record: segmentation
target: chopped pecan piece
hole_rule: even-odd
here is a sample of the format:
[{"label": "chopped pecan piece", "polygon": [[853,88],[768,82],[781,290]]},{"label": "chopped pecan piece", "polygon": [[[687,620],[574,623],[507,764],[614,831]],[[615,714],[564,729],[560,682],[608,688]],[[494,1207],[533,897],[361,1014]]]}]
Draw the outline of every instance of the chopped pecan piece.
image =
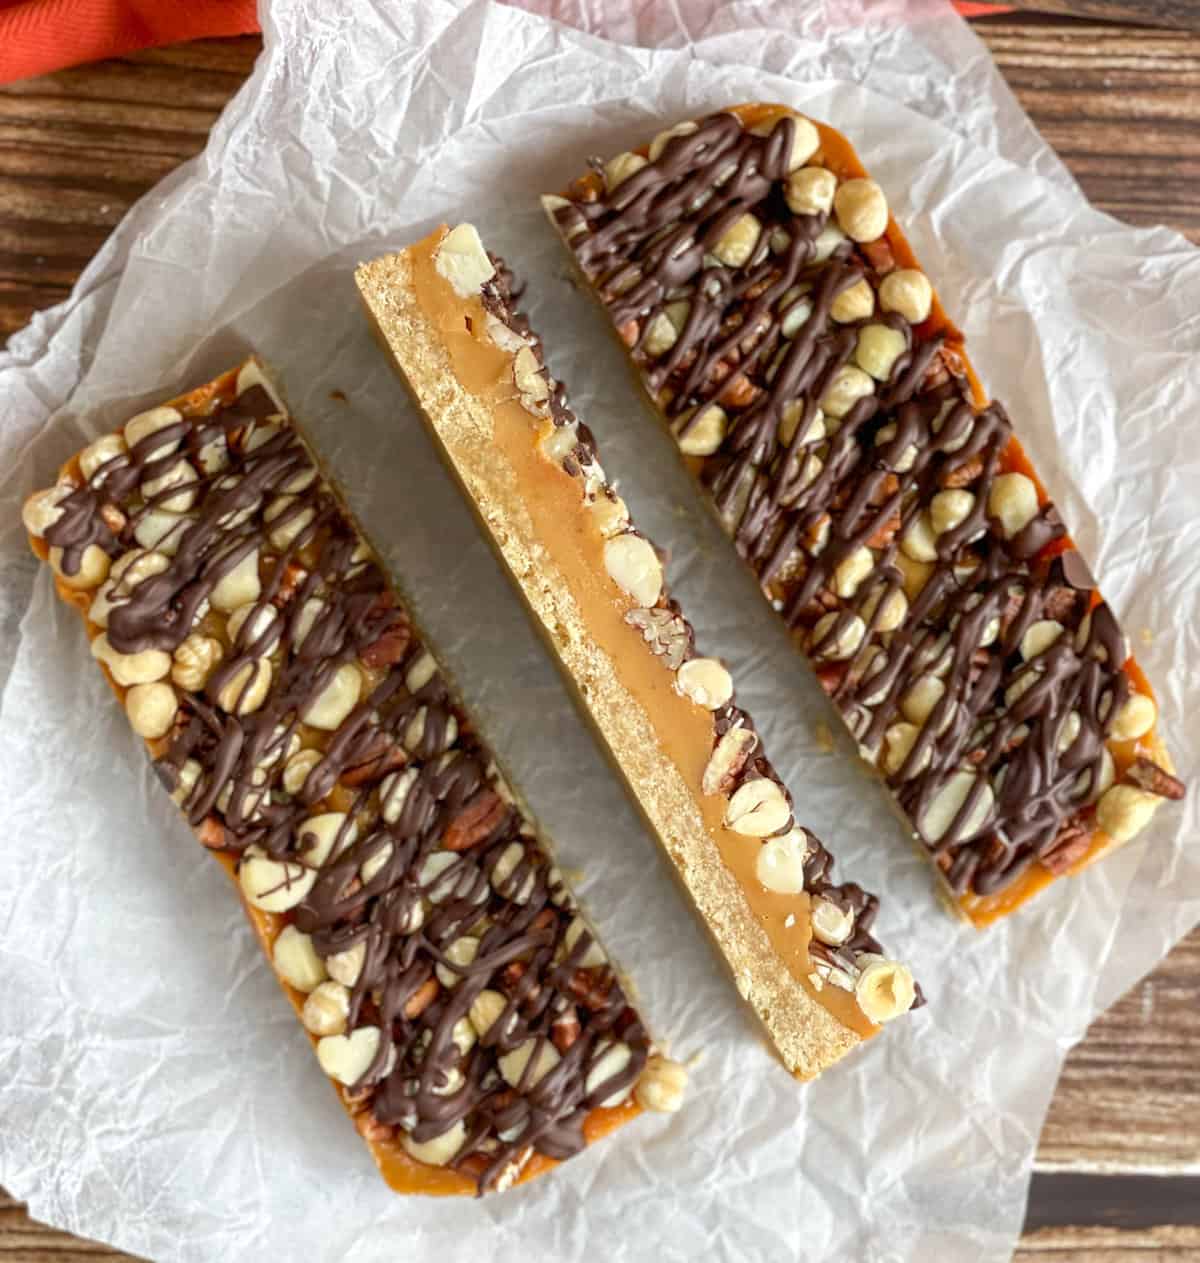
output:
[{"label": "chopped pecan piece", "polygon": [[446,850],[457,852],[467,850],[490,836],[501,823],[510,809],[493,789],[483,789],[468,801],[446,830],[443,841]]},{"label": "chopped pecan piece", "polygon": [[1127,770],[1126,778],[1135,785],[1156,796],[1172,800],[1183,799],[1186,791],[1183,782],[1149,759],[1143,756],[1136,759]]},{"label": "chopped pecan piece", "polygon": [[551,1028],[551,1039],[554,1046],[560,1054],[565,1054],[574,1043],[581,1033],[581,1024],[573,1005],[553,1021]]},{"label": "chopped pecan piece", "polygon": [[380,780],[390,772],[404,766],[408,761],[408,755],[401,745],[380,732],[371,743],[363,758],[343,772],[340,779],[344,786],[354,787]]},{"label": "chopped pecan piece", "polygon": [[567,991],[587,1010],[593,1012],[602,1010],[607,1006],[613,980],[611,976],[597,976],[594,971],[586,969],[577,969],[567,984]]},{"label": "chopped pecan piece", "polygon": [[1050,588],[1044,597],[1043,606],[1043,617],[1055,620],[1066,625],[1073,624],[1075,615],[1080,604],[1087,597],[1088,593],[1065,586]]},{"label": "chopped pecan piece", "polygon": [[966,486],[975,481],[983,472],[983,460],[981,456],[976,455],[956,465],[948,465],[939,472],[938,479],[939,486],[946,489],[961,488]]},{"label": "chopped pecan piece", "polygon": [[882,519],[866,541],[866,546],[876,550],[885,548],[891,544],[899,530],[901,523],[901,515],[898,508],[890,515]]},{"label": "chopped pecan piece", "polygon": [[859,244],[858,249],[878,275],[883,276],[895,269],[895,258],[890,244],[885,237],[881,237],[874,241]]},{"label": "chopped pecan piece", "polygon": [[1083,859],[1090,848],[1092,841],[1092,830],[1085,822],[1073,817],[1063,823],[1051,850],[1040,858],[1041,865],[1057,877],[1068,871]]},{"label": "chopped pecan piece", "polygon": [[414,1019],[424,1012],[436,998],[441,986],[435,978],[428,978],[409,998],[406,1002],[403,1009],[404,1016],[409,1019]]},{"label": "chopped pecan piece", "polygon": [[391,666],[402,661],[411,641],[410,629],[404,623],[394,623],[374,641],[359,651],[359,657],[363,664],[369,668],[381,668]]},{"label": "chopped pecan piece", "polygon": [[203,821],[196,831],[198,839],[207,848],[216,850],[223,849],[226,845],[226,829],[217,817],[209,814]]}]

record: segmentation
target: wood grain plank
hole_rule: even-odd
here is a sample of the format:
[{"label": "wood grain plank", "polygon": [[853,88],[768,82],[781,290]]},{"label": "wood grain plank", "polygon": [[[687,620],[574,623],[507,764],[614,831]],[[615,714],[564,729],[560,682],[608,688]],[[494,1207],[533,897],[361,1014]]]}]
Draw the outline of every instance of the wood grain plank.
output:
[{"label": "wood grain plank", "polygon": [[[260,41],[250,38],[193,43],[0,87],[0,339],[25,324],[33,312],[62,300],[80,271],[131,204],[169,171],[200,150],[219,111],[251,71]],[[1030,1224],[1015,1263],[1140,1263],[1199,1263],[1200,1227],[1179,1224],[1178,1198],[1145,1220],[1104,1222],[1125,1205],[1117,1187],[1101,1176],[1077,1185],[1070,1215],[1088,1215],[1089,1225],[1068,1225],[1051,1213],[1069,1186],[1058,1182],[1094,1170],[1200,1172],[1200,949],[1197,930],[1150,976],[1093,1025],[1086,1040],[1070,1054],[1042,1137]],[[1018,97],[1097,205],[1134,224],[1169,224],[1200,243],[1200,41],[1193,35],[1019,16],[986,20],[977,26]],[[73,1263],[77,1260],[126,1260],[130,1257],[36,1224],[0,1189],[0,1263]],[[1172,1181],[1162,1187],[1194,1203],[1190,1185]],[[1200,1221],[1200,1205],[1187,1210]]]}]

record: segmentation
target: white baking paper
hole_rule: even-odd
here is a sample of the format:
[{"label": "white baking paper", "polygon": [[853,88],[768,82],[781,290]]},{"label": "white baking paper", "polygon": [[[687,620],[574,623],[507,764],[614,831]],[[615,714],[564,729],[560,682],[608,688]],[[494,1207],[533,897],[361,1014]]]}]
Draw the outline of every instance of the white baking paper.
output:
[{"label": "white baking paper", "polygon": [[[36,318],[0,358],[0,688],[0,980],[0,1179],[44,1221],[171,1263],[428,1259],[736,1259],[951,1263],[1008,1259],[1019,1229],[1034,1148],[1063,1056],[1091,1020],[1200,918],[1196,799],[1163,810],[1147,837],[983,935],[953,923],[935,902],[928,873],[839,730],[836,757],[822,752],[817,730],[834,718],[641,404],[595,310],[566,282],[567,264],[534,208],[535,193],[562,185],[591,153],[612,153],[676,120],[741,100],[782,100],[831,121],[853,137],[969,339],[982,376],[1006,402],[1160,692],[1163,724],[1183,774],[1199,782],[1200,471],[1193,426],[1200,409],[1200,255],[1170,231],[1132,231],[1091,209],[1007,93],[974,35],[940,3],[615,4],[562,0],[557,14],[591,33],[489,3],[282,0],[265,10],[266,52],[204,151],[137,205],[86,271],[69,302]],[[652,1027],[695,1064],[688,1107],[675,1118],[646,1117],[534,1185],[485,1202],[441,1203],[390,1196],[322,1078],[224,879],[174,813],[87,655],[81,628],[26,552],[17,505],[84,441],[149,403],[219,372],[250,346],[267,356],[408,590],[468,699],[573,867],[611,948],[634,972]],[[526,303],[641,526],[672,553],[671,577],[706,651],[724,654],[807,823],[832,843],[841,873],[884,893],[881,937],[914,964],[931,1002],[811,1086],[796,1085],[767,1050],[440,465],[358,310],[349,266],[446,220],[470,217],[531,282]]]}]

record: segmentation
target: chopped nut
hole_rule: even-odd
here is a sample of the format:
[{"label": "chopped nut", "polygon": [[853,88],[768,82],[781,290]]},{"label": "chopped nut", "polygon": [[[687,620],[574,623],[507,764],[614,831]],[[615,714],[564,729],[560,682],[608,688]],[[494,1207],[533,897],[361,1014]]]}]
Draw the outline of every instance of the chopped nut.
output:
[{"label": "chopped nut", "polygon": [[738,775],[744,767],[757,744],[757,736],[753,731],[738,724],[729,728],[718,741],[703,773],[701,785],[703,794],[710,795],[727,792],[733,785]]},{"label": "chopped nut", "polygon": [[[590,1099],[593,1095],[625,1070],[631,1060],[632,1052],[627,1044],[620,1042],[610,1042],[591,1063],[584,1084],[585,1097]],[[614,1108],[627,1100],[633,1088],[633,1083],[616,1090],[594,1104],[599,1108]]]},{"label": "chopped nut", "polygon": [[836,373],[820,400],[820,406],[826,417],[841,421],[860,400],[870,396],[875,392],[875,382],[866,372],[854,365],[843,365]]},{"label": "chopped nut", "polygon": [[[79,466],[85,480],[94,488],[101,487],[112,469],[125,462],[119,460],[127,453],[127,446],[122,434],[112,433],[101,436],[86,447],[79,455]],[[104,472],[97,475],[103,468]]]},{"label": "chopped nut", "polygon": [[833,574],[833,589],[837,596],[845,598],[852,598],[858,590],[861,584],[871,573],[875,566],[875,557],[869,548],[861,547],[848,554],[836,567]]},{"label": "chopped nut", "polygon": [[[948,778],[922,813],[918,823],[923,837],[931,845],[938,844],[948,832],[979,780],[973,772],[959,769]],[[966,839],[979,832],[984,825],[994,806],[994,795],[990,785],[983,779],[981,789],[969,813],[953,834],[956,839]]]},{"label": "chopped nut", "polygon": [[710,710],[718,710],[731,700],[733,693],[733,683],[729,672],[718,660],[710,658],[695,658],[686,662],[678,669],[675,681],[677,690],[697,704]]},{"label": "chopped nut", "polygon": [[712,254],[723,263],[731,267],[740,267],[747,263],[754,253],[760,239],[762,228],[760,221],[753,214],[745,213],[732,225],[712,247]]},{"label": "chopped nut", "polygon": [[864,954],[859,962],[866,962],[854,988],[859,1007],[870,1021],[883,1024],[909,1011],[915,999],[915,985],[911,972],[905,965],[871,954]]},{"label": "chopped nut", "polygon": [[650,145],[648,153],[650,162],[655,162],[661,155],[669,142],[676,137],[690,135],[699,129],[694,121],[684,121],[656,135]]},{"label": "chopped nut", "polygon": [[855,242],[870,242],[880,237],[886,229],[888,221],[888,208],[885,195],[877,183],[868,179],[853,179],[843,182],[835,193],[834,204],[835,212],[839,226]]},{"label": "chopped nut", "polygon": [[766,837],[787,827],[791,820],[791,811],[784,792],[776,782],[766,776],[744,782],[731,797],[725,813],[725,824],[738,834],[751,837]]},{"label": "chopped nut", "polygon": [[687,1086],[688,1070],[678,1062],[656,1055],[649,1058],[635,1086],[635,1098],[642,1107],[651,1111],[673,1113],[681,1107]]},{"label": "chopped nut", "polygon": [[499,1069],[504,1079],[511,1087],[526,1091],[533,1087],[559,1063],[559,1054],[548,1041],[532,1038],[526,1040],[515,1049],[499,1058]]},{"label": "chopped nut", "polygon": [[163,651],[150,649],[131,654],[122,654],[111,647],[106,634],[102,633],[91,641],[91,655],[106,666],[116,683],[124,687],[161,680],[168,674],[171,666],[171,656]]},{"label": "chopped nut", "polygon": [[494,790],[482,789],[469,800],[450,823],[443,838],[443,845],[447,851],[458,852],[467,850],[488,838],[508,816],[508,807]]},{"label": "chopped nut", "polygon": [[[182,414],[175,408],[165,405],[150,409],[131,418],[123,428],[123,436],[129,448],[133,448],[149,436],[169,427],[176,426],[183,420]],[[179,448],[182,442],[182,435],[175,438],[151,445],[144,449],[145,454],[152,454],[156,460],[171,454]]]},{"label": "chopped nut", "polygon": [[310,816],[300,821],[295,827],[298,855],[306,863],[316,868],[323,866],[331,856],[351,845],[357,839],[358,831],[356,822],[344,812],[326,812]]},{"label": "chopped nut", "polygon": [[836,223],[830,222],[820,232],[813,244],[813,252],[809,262],[815,265],[824,264],[847,239],[845,235]]},{"label": "chopped nut", "polygon": [[447,233],[434,252],[433,259],[435,270],[447,280],[458,297],[465,298],[478,294],[484,284],[495,276],[495,269],[489,258],[477,231],[473,225],[464,222]]},{"label": "chopped nut", "polygon": [[408,795],[419,776],[419,768],[410,767],[403,770],[392,773],[383,780],[380,786],[381,815],[386,823],[395,824],[399,819]]},{"label": "chopped nut", "polygon": [[342,663],[337,668],[320,694],[313,700],[302,714],[304,722],[314,727],[328,731],[332,731],[339,727],[359,702],[362,684],[362,675],[354,663]]},{"label": "chopped nut", "polygon": [[444,954],[449,964],[438,963],[435,967],[436,976],[442,985],[448,989],[452,989],[460,983],[463,977],[462,973],[449,966],[455,965],[465,967],[470,965],[475,960],[479,947],[479,939],[471,936],[464,936],[451,942],[445,950]]},{"label": "chopped nut", "polygon": [[60,547],[51,547],[49,554],[49,561],[60,582],[67,587],[76,590],[85,590],[98,587],[107,578],[110,568],[110,557],[99,545],[89,544],[83,551],[79,559],[78,569],[72,574],[67,574],[62,567],[64,552]]},{"label": "chopped nut", "polygon": [[876,381],[887,382],[891,376],[896,362],[908,350],[904,334],[887,325],[872,323],[859,330],[855,353],[855,362]]},{"label": "chopped nut", "polygon": [[919,677],[903,696],[900,701],[900,708],[905,718],[918,727],[924,725],[945,694],[945,684],[940,678],[927,674]]},{"label": "chopped nut", "polygon": [[192,692],[200,692],[204,687],[223,657],[223,649],[220,642],[214,638],[191,632],[174,651],[171,678],[180,688]]},{"label": "chopped nut", "polygon": [[265,700],[271,686],[273,671],[270,661],[264,657],[247,661],[238,668],[220,689],[215,700],[220,707],[229,713],[243,716],[258,710]]},{"label": "chopped nut", "polygon": [[301,1021],[307,1031],[318,1036],[340,1035],[345,1031],[349,1013],[349,990],[337,981],[323,981],[312,990],[304,1004],[301,1013]]},{"label": "chopped nut", "polygon": [[405,673],[405,685],[411,694],[418,692],[436,676],[438,669],[436,661],[428,651],[423,649],[410,665]]},{"label": "chopped nut", "polygon": [[261,593],[261,583],[259,575],[259,549],[252,549],[240,559],[236,566],[222,577],[212,590],[210,598],[213,607],[223,612],[230,612],[245,604],[257,601]]},{"label": "chopped nut", "polygon": [[843,291],[834,299],[829,314],[834,322],[849,323],[868,318],[873,314],[875,302],[874,292],[866,278],[861,278],[852,285]]},{"label": "chopped nut", "polygon": [[791,172],[785,184],[784,195],[789,208],[794,214],[803,215],[826,213],[832,209],[838,181],[833,172],[821,167],[807,167]]},{"label": "chopped nut", "polygon": [[1020,532],[1037,514],[1039,508],[1036,485],[1026,475],[1019,473],[1005,473],[993,480],[988,499],[988,511],[990,516],[998,521],[1005,538],[1011,538]]},{"label": "chopped nut", "polygon": [[429,1007],[440,993],[440,985],[436,979],[428,977],[407,1000],[403,1009],[404,1016],[410,1020],[414,1019],[419,1016]]},{"label": "chopped nut", "polygon": [[1126,741],[1139,739],[1152,729],[1157,719],[1157,708],[1153,699],[1143,693],[1131,692],[1125,702],[1112,721],[1110,739],[1117,741]]},{"label": "chopped nut", "polygon": [[854,925],[854,914],[830,900],[819,896],[812,899],[810,914],[814,936],[821,942],[833,946],[841,945],[850,938]]},{"label": "chopped nut", "polygon": [[856,654],[865,636],[866,625],[858,615],[844,616],[835,610],[820,617],[814,627],[811,640],[811,652],[818,657],[837,660],[850,659]]},{"label": "chopped nut", "polygon": [[[146,501],[159,509],[172,512],[185,512],[195,504],[199,485],[199,475],[187,460],[181,458],[161,474],[143,481],[140,490]],[[176,493],[167,495],[162,494],[176,487],[181,488]]]},{"label": "chopped nut", "polygon": [[613,494],[598,496],[591,506],[593,515],[598,529],[603,538],[609,538],[627,530],[629,523],[629,516],[627,508],[620,496]]},{"label": "chopped nut", "polygon": [[285,792],[292,795],[300,795],[310,771],[321,762],[324,757],[320,751],[313,749],[303,749],[289,759],[285,766],[282,778],[282,785]]},{"label": "chopped nut", "polygon": [[705,456],[713,454],[720,448],[728,429],[728,418],[726,412],[717,404],[709,404],[696,416],[697,409],[693,408],[682,414],[673,426],[681,453],[693,456]]},{"label": "chopped nut", "polygon": [[160,738],[170,731],[178,711],[178,699],[170,685],[160,682],[135,684],[129,689],[125,699],[125,707],[131,726],[136,734],[148,740]]},{"label": "chopped nut", "polygon": [[522,402],[529,410],[539,414],[550,394],[550,388],[545,375],[534,351],[529,346],[523,346],[516,354],[513,361],[513,378]]},{"label": "chopped nut", "polygon": [[1096,809],[1098,826],[1116,843],[1124,843],[1142,831],[1163,801],[1160,797],[1130,785],[1118,784],[1105,791],[1100,797]]},{"label": "chopped nut", "polygon": [[22,521],[28,533],[36,538],[42,538],[47,530],[59,521],[65,511],[60,505],[76,489],[67,482],[60,482],[54,486],[34,492],[25,501],[22,510]]},{"label": "chopped nut", "polygon": [[264,510],[263,519],[268,528],[268,537],[272,545],[281,551],[288,549],[295,541],[301,537],[315,519],[316,511],[312,506],[303,506],[298,510],[294,508],[299,502],[295,495],[279,495]]},{"label": "chopped nut", "polygon": [[325,963],[315,950],[310,936],[301,932],[292,925],[286,925],[273,944],[273,962],[276,972],[288,985],[305,994],[312,992],[326,977]]},{"label": "chopped nut", "polygon": [[352,1087],[360,1081],[370,1068],[378,1053],[382,1037],[380,1029],[374,1026],[361,1026],[348,1034],[338,1034],[321,1038],[316,1046],[317,1057],[323,1071],[330,1077],[348,1087]]},{"label": "chopped nut", "polygon": [[563,939],[563,946],[567,954],[571,954],[582,935],[586,933],[591,937],[585,952],[574,960],[575,966],[582,969],[594,968],[607,963],[607,957],[594,933],[581,917],[577,916],[569,923]]},{"label": "chopped nut", "polygon": [[[479,993],[471,1003],[468,1014],[471,1025],[480,1037],[486,1036],[492,1027],[508,1007],[508,999],[500,992],[488,988]],[[506,1025],[511,1028],[513,1018]]]},{"label": "chopped nut", "polygon": [[760,849],[756,858],[755,872],[758,880],[765,888],[775,893],[788,895],[800,893],[805,887],[804,869],[809,849],[808,835],[798,826],[784,834],[768,839]]},{"label": "chopped nut", "polygon": [[648,325],[641,345],[644,352],[652,358],[660,357],[673,347],[686,324],[690,310],[690,303],[685,300],[678,300],[669,303],[655,315]]},{"label": "chopped nut", "polygon": [[[910,723],[899,723],[889,726],[885,732],[880,757],[881,764],[886,774],[894,776],[898,774],[906,761],[920,733],[919,727]],[[929,765],[931,754],[928,745],[907,779],[911,779],[925,770]]]},{"label": "chopped nut", "polygon": [[886,311],[896,312],[911,324],[916,325],[926,320],[931,312],[933,293],[931,284],[923,272],[915,269],[899,269],[888,274],[881,283],[879,290],[880,306]]},{"label": "chopped nut", "polygon": [[631,176],[648,165],[646,157],[630,152],[619,154],[604,165],[604,175],[606,187],[610,193]]},{"label": "chopped nut", "polygon": [[929,511],[921,511],[911,522],[901,538],[900,545],[901,551],[913,560],[928,563],[936,562],[938,558],[938,548],[937,537]]},{"label": "chopped nut", "polygon": [[1138,757],[1126,771],[1127,778],[1135,785],[1158,797],[1178,801],[1184,798],[1186,790],[1183,782],[1162,767],[1145,757]]},{"label": "chopped nut", "polygon": [[959,489],[946,489],[935,494],[930,504],[930,521],[935,534],[940,535],[956,528],[964,522],[975,507],[975,497],[973,493]]},{"label": "chopped nut", "polygon": [[1054,620],[1039,620],[1028,628],[1021,639],[1020,650],[1022,658],[1027,662],[1047,651],[1060,637],[1064,629],[1061,623]]},{"label": "chopped nut", "polygon": [[316,880],[316,870],[291,861],[278,861],[263,855],[246,853],[238,868],[239,883],[245,899],[254,907],[266,912],[285,912],[295,907],[307,896]]},{"label": "chopped nut", "polygon": [[429,1166],[440,1167],[449,1163],[460,1151],[466,1139],[466,1123],[460,1119],[452,1124],[447,1130],[432,1139],[418,1142],[406,1132],[400,1134],[400,1143],[408,1155],[417,1161]]},{"label": "chopped nut", "polygon": [[688,627],[680,617],[665,609],[644,609],[637,608],[627,611],[625,621],[640,630],[647,643],[656,655],[662,658],[669,669],[675,670],[680,667],[689,648],[690,638]]},{"label": "chopped nut", "polygon": [[604,547],[604,561],[609,576],[642,607],[651,607],[658,601],[662,588],[663,576],[662,565],[652,545],[642,537],[628,533],[607,540]]}]

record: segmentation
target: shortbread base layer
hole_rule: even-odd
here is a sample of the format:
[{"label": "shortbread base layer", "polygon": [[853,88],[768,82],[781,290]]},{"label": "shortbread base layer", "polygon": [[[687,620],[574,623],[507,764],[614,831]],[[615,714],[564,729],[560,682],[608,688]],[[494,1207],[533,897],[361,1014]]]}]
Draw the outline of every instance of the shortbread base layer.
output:
[{"label": "shortbread base layer", "polygon": [[[392,256],[361,266],[356,277],[372,323],[399,368],[448,465],[465,490],[496,551],[516,581],[550,648],[561,664],[584,714],[594,725],[733,974],[738,990],[760,1017],[787,1068],[800,1079],[812,1079],[874,1032],[869,1023],[857,1031],[817,1000],[778,955],[712,837],[712,811],[699,792],[699,767],[687,776],[667,752],[654,726],[655,701],[638,684],[629,660],[606,649],[604,632],[584,613],[581,591],[588,579],[563,572],[528,507],[547,492],[544,478],[561,475],[538,457],[532,417],[518,435],[492,400],[470,390],[460,379],[440,331],[422,305],[422,285],[435,283],[453,297],[433,271],[416,279],[409,256]],[[627,627],[631,656],[646,656],[640,636]],[[529,461],[508,455],[523,445]],[[532,471],[540,463],[544,476]]]}]

